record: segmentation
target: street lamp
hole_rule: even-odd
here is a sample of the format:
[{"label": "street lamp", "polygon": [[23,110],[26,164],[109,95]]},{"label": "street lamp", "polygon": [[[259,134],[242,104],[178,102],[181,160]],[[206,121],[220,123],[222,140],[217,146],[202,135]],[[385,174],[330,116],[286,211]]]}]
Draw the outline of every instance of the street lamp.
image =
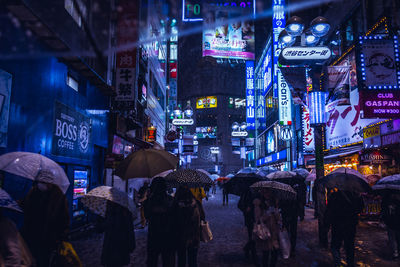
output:
[{"label": "street lamp", "polygon": [[285,30],[282,30],[278,37],[278,42],[282,45],[290,46],[296,41],[296,37],[288,34],[289,33]]},{"label": "street lamp", "polygon": [[184,114],[187,118],[191,118],[193,114],[193,110],[191,106],[189,105],[185,108],[184,113]]},{"label": "street lamp", "polygon": [[292,16],[286,23],[286,25],[285,29],[288,34],[292,36],[300,36],[304,29],[304,25],[303,21],[300,17],[296,16]]},{"label": "street lamp", "polygon": [[236,122],[235,121],[232,125],[232,129],[233,131],[237,131],[239,128],[239,124]]},{"label": "street lamp", "polygon": [[176,117],[180,117],[182,113],[182,112],[179,106],[175,106],[174,110],[173,111],[174,116]]},{"label": "street lamp", "polygon": [[326,35],[329,31],[330,27],[330,25],[327,19],[321,16],[317,17],[312,21],[310,25],[311,27],[311,31],[313,34],[314,35],[318,37],[322,37]]}]

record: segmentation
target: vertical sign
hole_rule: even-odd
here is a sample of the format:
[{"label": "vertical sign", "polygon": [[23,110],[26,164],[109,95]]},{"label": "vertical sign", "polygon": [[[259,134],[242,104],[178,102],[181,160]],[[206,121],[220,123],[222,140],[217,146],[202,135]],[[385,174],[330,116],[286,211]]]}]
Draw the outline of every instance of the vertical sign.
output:
[{"label": "vertical sign", "polygon": [[311,126],[310,121],[310,112],[308,108],[308,107],[303,105],[302,120],[303,140],[303,151],[306,152],[313,152],[315,148],[314,135],[314,130]]},{"label": "vertical sign", "polygon": [[[117,52],[116,77],[116,94],[115,101],[134,101],[135,93],[135,82],[136,52],[137,48],[131,48],[129,49]],[[117,29],[117,42],[118,46],[128,45],[137,41],[138,39],[138,1],[121,0],[119,3],[121,10],[118,14]]]},{"label": "vertical sign", "polygon": [[280,69],[277,70],[278,74],[277,76],[278,80],[278,90],[279,112],[279,121],[280,125],[291,125],[292,123],[292,115],[291,104],[292,106],[291,92],[289,87],[284,78],[282,73],[281,73]]},{"label": "vertical sign", "polygon": [[255,100],[254,79],[254,61],[246,61],[246,117],[247,129],[250,130],[254,130],[255,128]]},{"label": "vertical sign", "polygon": [[278,43],[278,38],[281,31],[284,30],[285,26],[285,1],[283,0],[273,0],[273,18],[272,22],[273,32],[273,49],[274,53],[273,54],[274,72],[273,76],[274,86],[274,97],[278,97],[278,61],[279,55],[281,51],[279,48]]}]

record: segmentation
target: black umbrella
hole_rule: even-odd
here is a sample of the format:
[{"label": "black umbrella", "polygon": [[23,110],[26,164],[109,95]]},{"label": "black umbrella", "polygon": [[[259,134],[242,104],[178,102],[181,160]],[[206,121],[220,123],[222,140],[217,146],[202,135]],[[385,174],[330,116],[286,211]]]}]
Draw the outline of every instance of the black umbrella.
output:
[{"label": "black umbrella", "polygon": [[265,180],[267,180],[260,175],[255,173],[238,173],[227,182],[223,185],[226,189],[229,194],[232,194],[240,196],[248,190],[251,185],[257,182]]},{"label": "black umbrella", "polygon": [[292,186],[296,184],[304,183],[304,178],[296,173],[297,172],[289,171],[277,171],[272,173],[271,173],[268,175],[266,177],[271,180],[287,184]]},{"label": "black umbrella", "polygon": [[259,181],[261,182],[254,183],[250,188],[255,191],[258,192],[262,193],[264,191],[269,191],[273,193],[275,197],[281,200],[291,200],[296,199],[296,191],[289,185],[275,181]]},{"label": "black umbrella", "polygon": [[362,174],[353,169],[350,169],[341,167],[332,172],[323,178],[319,180],[319,184],[327,188],[336,188],[343,191],[356,192],[360,193],[363,192],[369,192],[371,189],[367,181]]},{"label": "black umbrella", "polygon": [[214,184],[211,178],[203,172],[191,169],[179,169],[168,174],[165,178],[165,179],[169,186],[176,187],[180,185],[186,185],[190,187],[197,187],[210,185]]},{"label": "black umbrella", "polygon": [[372,188],[375,191],[379,191],[385,190],[398,191],[396,192],[400,193],[400,174],[396,174],[394,175],[385,177],[379,180]]}]

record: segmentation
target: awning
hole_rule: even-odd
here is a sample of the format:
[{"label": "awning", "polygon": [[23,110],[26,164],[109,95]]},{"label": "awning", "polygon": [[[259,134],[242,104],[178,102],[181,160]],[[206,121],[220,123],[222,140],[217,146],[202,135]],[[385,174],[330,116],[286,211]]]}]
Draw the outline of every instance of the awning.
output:
[{"label": "awning", "polygon": [[[358,146],[354,146],[345,148],[336,149],[338,150],[338,153],[332,153],[325,156],[324,157],[324,163],[331,163],[335,162],[338,158],[348,156],[357,153],[363,149],[362,145],[356,145]],[[315,165],[315,157],[307,161],[307,165]]]}]

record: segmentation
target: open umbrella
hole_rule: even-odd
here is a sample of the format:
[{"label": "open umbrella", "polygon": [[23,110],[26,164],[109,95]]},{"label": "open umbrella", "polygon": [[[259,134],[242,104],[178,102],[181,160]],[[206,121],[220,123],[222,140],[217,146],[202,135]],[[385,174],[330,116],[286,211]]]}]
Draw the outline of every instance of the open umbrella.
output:
[{"label": "open umbrella", "polygon": [[259,181],[250,186],[250,188],[254,191],[261,192],[261,193],[265,190],[271,191],[274,195],[276,197],[279,199],[295,199],[296,197],[296,193],[293,188],[289,185],[275,181]]},{"label": "open umbrella", "polygon": [[216,174],[212,174],[211,177],[214,181],[215,180],[219,178],[220,176]]},{"label": "open umbrella", "polygon": [[370,186],[363,175],[356,170],[347,168],[341,167],[330,173],[319,181],[321,185],[327,188],[336,188],[340,190],[354,192],[367,192],[371,190]]},{"label": "open umbrella", "polygon": [[264,166],[264,167],[259,168],[257,174],[258,174],[265,177],[266,176],[271,173],[275,172],[279,171],[278,170],[272,167],[268,166]]},{"label": "open umbrella", "polygon": [[227,181],[224,185],[229,194],[232,194],[240,196],[248,190],[251,185],[259,181],[265,180],[265,178],[264,178],[258,174],[253,172],[254,173],[238,173],[228,181]]},{"label": "open umbrella", "polygon": [[103,217],[106,215],[107,201],[110,201],[120,205],[121,206],[127,208],[135,217],[136,213],[135,206],[132,199],[128,195],[128,194],[114,187],[106,186],[100,186],[93,189],[81,198],[82,203],[94,213]]},{"label": "open umbrella", "polygon": [[158,174],[151,178],[160,177],[165,177],[170,173],[174,171],[175,170],[170,169],[172,170],[168,170]]},{"label": "open umbrella", "polygon": [[175,187],[179,186],[184,184],[190,187],[195,187],[211,185],[213,184],[213,182],[211,178],[202,172],[191,169],[180,169],[175,171],[174,171],[169,174],[165,177],[165,179],[170,186]]},{"label": "open umbrella", "polygon": [[306,178],[310,173],[310,172],[303,168],[298,168],[294,170],[292,170],[300,176],[304,178]]},{"label": "open umbrella", "polygon": [[42,155],[37,153],[25,152],[10,152],[0,156],[0,170],[2,170],[19,176],[30,179],[35,181],[39,181],[58,185],[64,194],[67,190],[70,183],[67,176],[61,166],[52,160]]},{"label": "open umbrella", "polygon": [[163,172],[171,169],[175,169],[179,160],[176,156],[168,152],[163,150],[151,149],[143,149],[134,152],[122,161],[115,170],[115,174],[124,180],[132,178],[154,177],[154,176]]},{"label": "open umbrella", "polygon": [[386,190],[391,190],[398,191],[400,194],[400,174],[396,174],[394,175],[388,176],[381,179],[371,188],[375,191]]},{"label": "open umbrella", "polygon": [[306,177],[305,181],[310,182],[317,180],[316,179],[316,174],[315,173],[311,173]]},{"label": "open umbrella", "polygon": [[205,170],[203,169],[196,169],[196,170],[205,174],[209,177],[211,178],[211,174]]},{"label": "open umbrella", "polygon": [[0,208],[4,208],[12,210],[19,212],[23,212],[21,208],[19,206],[11,197],[7,192],[0,188]]},{"label": "open umbrella", "polygon": [[254,167],[247,167],[243,168],[237,172],[237,174],[241,173],[245,174],[250,173],[257,173],[258,169]]},{"label": "open umbrella", "polygon": [[234,174],[230,174],[226,175],[226,178],[230,178],[234,177]]}]

